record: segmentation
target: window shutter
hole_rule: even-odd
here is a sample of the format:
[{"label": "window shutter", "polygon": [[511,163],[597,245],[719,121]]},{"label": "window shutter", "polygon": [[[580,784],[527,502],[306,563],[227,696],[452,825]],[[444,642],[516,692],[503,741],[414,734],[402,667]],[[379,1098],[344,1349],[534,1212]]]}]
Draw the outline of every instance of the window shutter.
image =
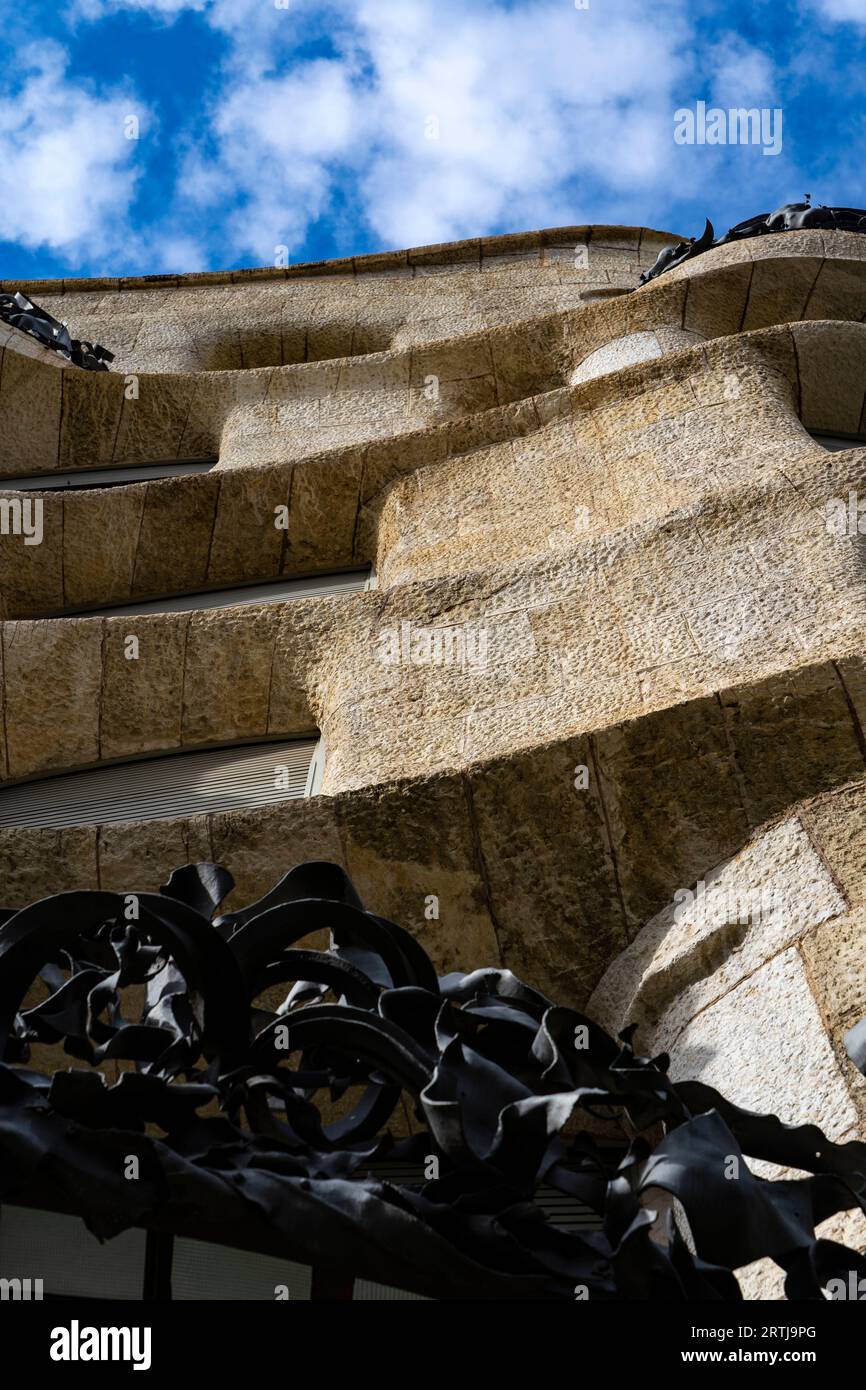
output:
[{"label": "window shutter", "polygon": [[119,821],[160,819],[259,806],[305,796],[317,737],[248,745],[161,756],[21,783],[0,789],[0,825],[62,827]]},{"label": "window shutter", "polygon": [[[363,591],[369,586],[370,572],[366,570],[350,571],[283,579],[277,581],[178,595],[102,608],[83,610],[82,616],[98,616],[115,617],[154,613],[178,612],[258,604],[304,598],[319,598]],[[52,616],[60,617],[70,615],[67,611]]]},{"label": "window shutter", "polygon": [[50,491],[77,489],[96,489],[169,477],[182,476],[210,471],[217,463],[216,458],[207,460],[171,461],[107,469],[58,471],[41,474],[14,476],[0,479],[0,490],[5,491],[31,490]]},{"label": "window shutter", "polygon": [[[601,1231],[604,1226],[603,1219],[578,1198],[542,1183],[535,1191],[533,1201],[543,1212],[552,1225],[560,1229],[572,1231]],[[367,1165],[365,1171],[369,1176],[394,1183],[419,1184],[424,1181],[423,1165],[412,1161],[398,1162],[386,1159],[373,1161]]]},{"label": "window shutter", "polygon": [[174,1242],[172,1269],[172,1296],[175,1301],[223,1300],[228,1301],[275,1300],[277,1286],[285,1286],[291,1301],[310,1301],[312,1270],[304,1265],[270,1256],[178,1236]]},{"label": "window shutter", "polygon": [[80,1218],[70,1215],[4,1204],[0,1212],[0,1278],[42,1280],[44,1297],[56,1296],[130,1300],[141,1300],[145,1267],[146,1232],[136,1229],[126,1230],[104,1244],[89,1232]]}]

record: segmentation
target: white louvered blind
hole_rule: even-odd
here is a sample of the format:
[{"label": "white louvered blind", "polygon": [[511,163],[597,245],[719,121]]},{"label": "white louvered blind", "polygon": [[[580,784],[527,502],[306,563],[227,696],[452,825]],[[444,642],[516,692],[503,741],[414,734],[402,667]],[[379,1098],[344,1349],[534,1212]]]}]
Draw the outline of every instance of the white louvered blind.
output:
[{"label": "white louvered blind", "polygon": [[261,1300],[274,1302],[276,1286],[287,1286],[290,1301],[310,1301],[312,1270],[308,1266],[275,1257],[178,1236],[174,1241],[172,1264],[172,1298],[176,1301],[246,1301]]},{"label": "white louvered blind", "polygon": [[74,470],[0,478],[0,491],[32,490],[49,491],[79,489],[96,489],[168,477],[182,476],[210,471],[217,463],[216,459],[203,460],[175,461],[93,470]]},{"label": "white louvered blind", "polygon": [[311,765],[319,740],[312,738],[231,747],[157,757],[22,783],[0,789],[0,825],[62,827],[118,821],[159,819],[260,806],[300,797],[308,793]]},{"label": "white louvered blind", "polygon": [[354,1279],[353,1301],[433,1301],[425,1296],[383,1285],[364,1279]]},{"label": "white louvered blind", "polygon": [[0,1210],[0,1278],[43,1280],[43,1294],[138,1301],[142,1295],[145,1264],[145,1233],[141,1229],[126,1230],[103,1244],[89,1232],[80,1218],[74,1216],[4,1204]]},{"label": "white louvered blind", "polygon": [[[603,1229],[603,1219],[579,1199],[543,1183],[535,1190],[534,1201],[553,1225],[561,1229],[572,1231],[597,1231]],[[370,1162],[365,1170],[369,1176],[385,1181],[407,1184],[421,1184],[424,1180],[423,1165],[411,1161],[401,1162],[386,1159]]]},{"label": "white louvered blind", "polygon": [[282,580],[210,591],[203,591],[84,611],[84,616],[133,616],[139,614],[174,612],[258,604],[304,598],[318,598],[362,591],[370,584],[370,570],[340,572]]}]

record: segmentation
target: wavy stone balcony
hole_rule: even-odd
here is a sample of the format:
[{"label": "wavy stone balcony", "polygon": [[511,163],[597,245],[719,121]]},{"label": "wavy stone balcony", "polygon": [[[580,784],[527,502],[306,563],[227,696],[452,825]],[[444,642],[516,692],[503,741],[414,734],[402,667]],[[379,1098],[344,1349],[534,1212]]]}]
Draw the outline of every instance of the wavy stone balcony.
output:
[{"label": "wavy stone balcony", "polygon": [[[602,303],[562,306],[543,280],[544,266],[532,264],[531,273],[542,281],[527,307],[506,302],[508,322],[469,332],[464,313],[456,325],[420,320],[423,338],[410,346],[396,342],[392,351],[339,361],[252,369],[150,374],[138,364],[119,361],[118,370],[100,376],[57,370],[57,360],[8,329],[0,387],[0,471],[10,473],[97,466],[146,460],[220,455],[222,468],[308,457],[322,451],[420,431],[544,393],[570,382],[589,357],[622,337],[661,330],[711,338],[803,319],[862,320],[866,314],[863,238],[854,234],[803,232],[718,248],[639,290]],[[210,290],[151,290],[154,330],[163,322],[161,296],[207,294]],[[137,372],[137,395],[127,398],[126,374]],[[76,312],[76,295],[64,295],[67,312]],[[429,399],[428,379],[435,378],[438,399]],[[444,277],[449,284],[465,280],[463,274]]]},{"label": "wavy stone balcony", "polygon": [[[866,423],[863,406],[864,329],[858,324],[812,324],[728,338],[619,371],[610,377],[559,390],[361,449],[335,450],[297,462],[236,469],[221,466],[204,475],[160,480],[132,488],[45,496],[45,545],[23,550],[14,537],[0,537],[0,588],[8,617],[36,615],[165,593],[375,562],[383,585],[462,573],[468,543],[476,566],[490,567],[568,548],[683,507],[760,475],[760,469],[813,454],[817,468],[824,456],[804,430],[858,434]],[[95,525],[113,537],[113,547],[95,551],[90,541]],[[288,530],[273,525],[277,508],[288,508]]]},{"label": "wavy stone balcony", "polygon": [[[468,241],[346,260],[246,272],[118,280],[38,282],[27,287],[51,305],[61,296],[63,309],[83,333],[85,323],[110,334],[116,354],[115,372],[191,372],[248,368],[335,359],[450,340],[581,303],[584,297],[630,288],[670,238],[648,229],[582,226]],[[585,260],[574,252],[586,248],[590,253]]]},{"label": "wavy stone balcony", "polygon": [[[455,418],[352,447],[328,447],[278,414],[258,439],[281,456],[262,464],[243,442],[275,381],[290,401],[292,381],[363,383],[373,417],[384,360],[148,378],[133,411],[114,375],[83,377],[4,353],[0,417],[11,422],[6,446],[23,472],[27,418],[36,438],[25,468],[186,455],[195,443],[221,452],[213,473],[107,491],[45,496],[45,544],[25,550],[17,537],[0,537],[0,587],[8,620],[190,589],[375,562],[379,592],[208,614],[8,621],[3,625],[5,776],[21,778],[157,751],[322,729],[329,747],[323,798],[263,810],[136,826],[0,833],[10,903],[38,895],[39,886],[129,882],[135,862],[154,877],[185,856],[229,860],[245,896],[268,881],[277,842],[304,856],[344,860],[372,902],[415,924],[442,964],[466,948],[582,998],[606,962],[673,891],[740,846],[752,828],[793,801],[863,776],[862,553],[856,537],[830,537],[822,513],[827,499],[864,485],[866,450],[826,453],[807,431],[863,432],[866,336],[859,297],[839,313],[837,274],[866,285],[853,251],[823,260],[826,234],[773,238],[774,262],[790,247],[794,275],[771,274],[740,246],[711,253],[634,294],[486,330],[497,404],[466,396]],[[382,662],[382,636],[407,624],[488,631],[487,664],[480,670]],[[568,388],[568,374],[607,341],[667,325],[702,334],[708,341]],[[387,359],[402,384],[416,366],[475,370],[481,337]],[[119,649],[132,621],[152,658],[131,669]],[[423,898],[440,892],[453,914],[447,923],[423,920]],[[835,321],[769,325],[834,305]],[[276,506],[288,506],[288,534],[272,526]],[[591,789],[575,790],[574,767],[589,768]]]},{"label": "wavy stone balcony", "polygon": [[[120,350],[111,374],[78,374],[6,333],[0,365],[0,470],[24,474],[203,456],[219,458],[211,473],[44,497],[44,543],[0,535],[1,779],[23,780],[142,756],[322,731],[327,747],[323,794],[243,811],[64,828],[0,828],[0,901],[14,906],[69,887],[155,888],[179,862],[227,862],[238,884],[229,908],[269,888],[276,864],[323,858],[342,864],[373,909],[408,925],[441,970],[498,964],[577,1006],[591,1002],[614,1027],[634,1013],[650,1042],[732,1091],[735,1100],[799,1120],[788,1020],[808,1039],[814,1116],[841,1140],[862,1131],[866,1089],[844,1052],[844,1030],[862,1016],[866,755],[864,548],[859,524],[841,534],[828,526],[828,506],[866,493],[866,265],[866,237],[801,231],[716,248],[628,294],[666,237],[632,229],[570,229],[322,267],[151,284],[43,286],[82,332]],[[373,564],[378,590],[235,609],[117,616],[69,616],[76,608]],[[699,879],[772,885],[781,901],[767,922],[709,925],[699,911],[679,925],[670,903]],[[476,660],[414,660],[411,633],[470,633]],[[637,336],[653,353],[626,365],[620,347]],[[827,452],[816,432],[852,436],[850,448]],[[138,635],[142,659],[126,661],[122,643]],[[862,1242],[862,1225],[822,1234]],[[126,398],[124,374],[138,373],[138,400]],[[427,377],[438,377],[439,401],[422,395]],[[754,1271],[754,1288],[769,1297],[765,1271]]]}]

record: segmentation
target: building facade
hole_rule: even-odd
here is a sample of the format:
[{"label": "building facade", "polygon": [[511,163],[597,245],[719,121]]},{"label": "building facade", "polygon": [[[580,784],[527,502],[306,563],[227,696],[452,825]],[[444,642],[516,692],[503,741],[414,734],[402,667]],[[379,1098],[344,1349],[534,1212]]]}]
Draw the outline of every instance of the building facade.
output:
[{"label": "building facade", "polygon": [[[155,889],[179,863],[210,860],[230,867],[241,903],[258,897],[292,864],[313,858],[341,864],[373,910],[410,928],[441,971],[498,965],[613,1029],[637,1019],[642,1043],[749,1108],[818,1123],[834,1141],[863,1136],[866,1089],[843,1040],[866,1011],[866,768],[863,586],[866,464],[866,238],[851,231],[801,230],[716,247],[635,289],[671,236],[639,228],[575,227],[285,269],[13,286],[114,354],[110,372],[83,371],[12,326],[0,330],[2,693],[0,903],[12,908],[69,888]],[[863,1249],[859,1219],[845,1214],[833,1229]]]}]

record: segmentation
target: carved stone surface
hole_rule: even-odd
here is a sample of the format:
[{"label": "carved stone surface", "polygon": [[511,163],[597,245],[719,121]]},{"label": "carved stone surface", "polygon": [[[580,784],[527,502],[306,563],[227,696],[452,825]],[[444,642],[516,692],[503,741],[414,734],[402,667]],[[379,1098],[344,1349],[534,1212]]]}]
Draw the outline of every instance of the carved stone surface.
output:
[{"label": "carved stone surface", "polygon": [[[818,226],[799,208],[785,233],[735,238],[630,292],[674,237],[644,228],[564,228],[323,265],[138,281],[39,282],[22,289],[117,354],[113,372],[73,371],[30,336],[0,324],[0,471],[6,475],[219,456],[210,473],[44,496],[43,543],[0,532],[0,777],[17,780],[235,739],[286,738],[320,728],[327,747],[322,796],[238,812],[65,829],[0,829],[0,901],[16,907],[64,890],[157,890],[175,863],[223,861],[237,880],[228,909],[265,894],[286,857],[338,862],[376,913],[405,925],[440,973],[507,969],[546,997],[578,1010],[650,925],[665,938],[646,987],[675,1032],[670,1075],[712,1083],[743,1108],[773,1108],[787,1124],[817,1123],[835,1143],[866,1138],[865,1083],[844,1043],[866,1014],[866,608],[860,499],[866,498],[866,239],[858,229]],[[377,588],[341,598],[130,618],[73,615],[72,609],[372,564]],[[756,875],[780,869],[786,916],[726,934],[694,918],[694,943],[659,921],[677,894],[742,856]],[[483,661],[416,661],[408,632],[460,633]],[[864,1249],[853,1209],[818,1222],[819,1234]],[[793,1010],[802,1028],[810,1087],[798,1091]],[[745,1287],[781,1292],[753,1260]],[[755,1046],[743,1056],[730,1042],[739,1016]],[[828,453],[818,432],[847,436],[851,447]]]}]

